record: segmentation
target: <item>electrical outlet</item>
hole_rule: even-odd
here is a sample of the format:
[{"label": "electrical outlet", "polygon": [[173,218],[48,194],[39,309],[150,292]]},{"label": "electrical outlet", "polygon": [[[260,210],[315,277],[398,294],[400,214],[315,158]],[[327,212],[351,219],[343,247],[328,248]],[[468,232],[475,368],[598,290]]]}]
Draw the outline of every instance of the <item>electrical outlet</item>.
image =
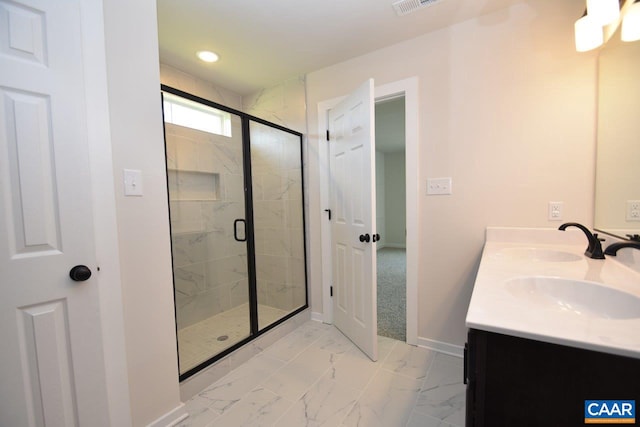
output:
[{"label": "electrical outlet", "polygon": [[447,177],[445,178],[435,178],[427,179],[427,195],[448,195],[452,194],[452,177]]},{"label": "electrical outlet", "polygon": [[548,220],[553,221],[561,221],[563,216],[563,202],[549,202],[548,205]]},{"label": "electrical outlet", "polygon": [[640,200],[628,200],[626,203],[626,221],[640,221]]}]

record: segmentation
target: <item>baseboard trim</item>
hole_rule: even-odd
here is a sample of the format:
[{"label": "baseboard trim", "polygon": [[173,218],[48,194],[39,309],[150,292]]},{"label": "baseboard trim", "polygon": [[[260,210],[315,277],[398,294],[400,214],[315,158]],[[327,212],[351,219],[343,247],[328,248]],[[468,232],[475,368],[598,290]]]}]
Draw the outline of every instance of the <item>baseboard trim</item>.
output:
[{"label": "baseboard trim", "polygon": [[311,312],[311,320],[322,322],[324,321],[324,315],[323,313],[315,312]]},{"label": "baseboard trim", "polygon": [[462,358],[464,355],[464,347],[452,344],[429,339],[421,337],[418,337],[418,346],[422,347],[442,353],[449,355],[458,357]]},{"label": "baseboard trim", "polygon": [[173,427],[177,425],[189,417],[189,415],[186,410],[186,405],[181,402],[177,407],[172,410],[151,423],[146,427]]}]

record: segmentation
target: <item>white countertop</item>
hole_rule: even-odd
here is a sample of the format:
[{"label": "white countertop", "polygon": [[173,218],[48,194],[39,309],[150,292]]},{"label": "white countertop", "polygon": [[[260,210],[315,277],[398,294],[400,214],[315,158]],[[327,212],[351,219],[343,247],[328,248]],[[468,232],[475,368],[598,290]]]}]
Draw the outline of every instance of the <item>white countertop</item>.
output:
[{"label": "white countertop", "polygon": [[[586,235],[573,227],[564,232],[553,229],[488,228],[486,241],[466,320],[466,327],[541,341],[632,357],[640,359],[640,318],[624,319],[612,319],[595,317],[564,310],[557,306],[541,306],[511,292],[505,284],[507,280],[518,277],[531,276],[554,277],[589,281],[622,291],[640,298],[640,274],[611,257],[604,260],[590,259],[583,255],[587,245]],[[520,256],[508,256],[515,251],[509,248],[533,248],[575,254],[577,260],[565,262],[548,261]],[[519,254],[535,253],[526,249],[522,249]],[[610,242],[602,242],[604,247]]]}]

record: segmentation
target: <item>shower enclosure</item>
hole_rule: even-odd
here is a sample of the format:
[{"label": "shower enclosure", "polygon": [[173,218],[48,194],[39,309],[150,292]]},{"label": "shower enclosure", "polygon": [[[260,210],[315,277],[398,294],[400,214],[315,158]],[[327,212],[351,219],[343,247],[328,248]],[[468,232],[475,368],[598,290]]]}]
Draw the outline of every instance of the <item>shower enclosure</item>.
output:
[{"label": "shower enclosure", "polygon": [[302,134],[166,86],[162,86],[169,206],[173,263],[177,339],[180,379],[183,380],[307,307],[302,158]]}]

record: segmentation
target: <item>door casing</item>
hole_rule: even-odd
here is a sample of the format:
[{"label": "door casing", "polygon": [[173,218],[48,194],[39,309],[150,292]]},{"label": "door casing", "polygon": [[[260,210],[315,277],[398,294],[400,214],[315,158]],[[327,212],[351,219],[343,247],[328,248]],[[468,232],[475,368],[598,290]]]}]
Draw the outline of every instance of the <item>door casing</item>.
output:
[{"label": "door casing", "polygon": [[[420,235],[418,217],[419,183],[418,105],[418,77],[413,77],[375,87],[375,102],[400,96],[405,96],[405,133],[406,195],[406,218],[407,230],[406,251],[407,255],[406,298],[407,303],[406,312],[406,342],[411,345],[417,345],[418,341],[417,329],[418,323],[418,239]],[[322,266],[321,270],[323,303],[322,321],[329,324],[333,324],[333,301],[331,296],[332,264],[330,235],[331,235],[330,223],[327,215],[322,215],[321,226]],[[324,210],[329,204],[329,146],[322,140],[318,152],[320,168],[320,205]],[[325,135],[328,128],[328,111],[340,102],[344,97],[338,97],[318,103],[318,135]]]}]

